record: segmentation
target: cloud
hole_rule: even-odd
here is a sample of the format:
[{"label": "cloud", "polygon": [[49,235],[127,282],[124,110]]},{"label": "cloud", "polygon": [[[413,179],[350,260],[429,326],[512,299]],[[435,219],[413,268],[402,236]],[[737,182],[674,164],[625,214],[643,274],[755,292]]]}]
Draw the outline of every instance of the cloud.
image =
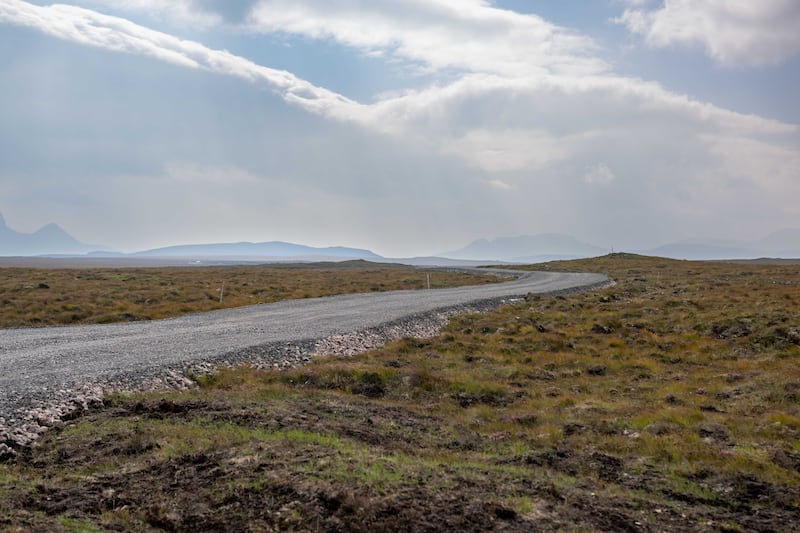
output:
[{"label": "cloud", "polygon": [[479,128],[470,129],[462,136],[450,139],[445,138],[442,147],[443,153],[455,155],[470,162],[479,168],[490,173],[517,171],[523,169],[533,170],[564,158],[569,154],[562,139],[543,131],[534,129],[492,130]]},{"label": "cloud", "polygon": [[[85,4],[130,12],[144,12],[157,19],[167,19],[171,21],[177,21],[183,26],[207,29],[222,24],[224,18],[222,14],[203,6],[209,1],[197,0],[172,0],[168,1],[158,0],[85,0]],[[228,0],[235,5],[236,0]]]},{"label": "cloud", "polygon": [[180,184],[221,186],[232,187],[250,187],[258,184],[259,178],[252,173],[232,165],[218,166],[202,166],[195,163],[169,163],[165,169],[165,177],[169,180]]},{"label": "cloud", "polygon": [[499,190],[505,190],[503,191],[511,190],[515,187],[499,179],[493,179],[487,182],[492,187]]},{"label": "cloud", "polygon": [[150,18],[169,21],[183,27],[206,30],[225,24],[238,24],[244,21],[258,0],[102,0],[82,0],[83,4],[128,12],[146,13]]},{"label": "cloud", "polygon": [[606,185],[612,183],[616,178],[616,177],[609,167],[603,163],[599,163],[587,168],[583,178],[586,183],[592,185]]},{"label": "cloud", "polygon": [[673,144],[697,146],[703,133],[746,138],[793,135],[798,131],[797,126],[755,116],[739,114],[669,92],[657,84],[626,78],[608,76],[571,78],[552,76],[510,80],[492,76],[467,76],[445,87],[434,87],[378,102],[366,111],[364,120],[390,134],[437,150],[444,155],[455,156],[486,172],[495,173],[523,173],[530,179],[553,167],[569,165],[573,161],[585,161],[585,167],[604,160],[603,151],[613,151],[635,160],[641,157],[661,157]]},{"label": "cloud", "polygon": [[[3,0],[0,4],[0,21],[35,28],[57,38],[113,51],[147,56],[184,67],[200,69],[219,74],[238,77],[253,82],[264,83],[280,94],[287,101],[318,113],[334,116],[342,116],[357,112],[357,105],[343,96],[305,81],[288,72],[259,65],[242,57],[220,50],[213,50],[198,43],[149,29],[122,18],[105,15],[83,8],[67,5],[38,6],[19,0]],[[143,1],[132,4],[149,6],[151,2]]]},{"label": "cloud", "polygon": [[227,22],[237,25],[237,30],[258,33],[283,33],[317,40],[331,39],[346,46],[356,48],[369,57],[389,57],[413,63],[423,68],[438,71],[452,69],[462,72],[486,72],[509,76],[551,73],[585,74],[606,71],[609,66],[594,54],[598,46],[590,38],[546,21],[540,17],[497,8],[485,0],[348,0],[333,2],[325,0],[178,0],[169,3],[157,0],[87,0],[92,4],[123,10],[143,12],[155,18],[167,17],[181,25],[206,27]]},{"label": "cloud", "polygon": [[605,71],[608,64],[591,54],[597,48],[591,39],[550,23],[539,17],[496,8],[484,0],[347,0],[332,2],[325,0],[262,0],[253,8],[248,21],[250,30],[270,33],[281,32],[317,39],[333,39],[342,44],[368,52],[380,51],[405,60],[422,63],[437,70],[454,69],[466,72],[480,72],[511,76],[551,73],[589,74]]},{"label": "cloud", "polygon": [[[552,76],[517,79],[475,75],[467,76],[449,85],[411,92],[370,105],[371,122],[393,136],[462,160],[488,175],[487,183],[500,190],[511,186],[516,194],[503,199],[504,223],[520,232],[532,227],[572,232],[600,242],[608,232],[648,241],[672,234],[691,235],[701,226],[723,235],[733,228],[759,227],[764,212],[781,213],[782,225],[790,225],[796,204],[786,196],[781,199],[778,191],[797,189],[790,178],[799,156],[797,126],[755,116],[736,113],[668,91],[656,83],[615,76],[578,77]],[[638,220],[636,227],[630,227],[630,220]]]},{"label": "cloud", "polygon": [[738,205],[744,210],[752,210],[754,203],[761,200],[768,208],[761,212],[797,217],[800,213],[800,205],[796,202],[787,202],[785,198],[800,198],[800,182],[797,178],[797,170],[800,166],[800,151],[795,148],[751,138],[723,136],[704,136],[710,153],[718,161],[713,178],[705,180],[711,187],[703,192],[709,200],[732,205]]},{"label": "cloud", "polygon": [[714,60],[726,66],[747,66],[775,64],[800,54],[800,4],[795,0],[668,0],[659,8],[642,9],[636,8],[626,9],[622,15],[613,20],[626,26],[631,32],[643,35],[647,43],[656,47],[664,47],[677,44],[685,45],[700,44]]}]

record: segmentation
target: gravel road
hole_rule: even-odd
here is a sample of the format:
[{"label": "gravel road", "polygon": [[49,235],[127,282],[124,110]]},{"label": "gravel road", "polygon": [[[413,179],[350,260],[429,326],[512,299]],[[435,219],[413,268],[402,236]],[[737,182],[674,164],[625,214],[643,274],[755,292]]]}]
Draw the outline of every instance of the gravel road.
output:
[{"label": "gravel road", "polygon": [[101,398],[104,390],[141,388],[149,383],[180,384],[184,372],[225,362],[257,360],[272,366],[284,366],[307,361],[325,339],[346,339],[355,332],[376,332],[387,327],[429,320],[449,311],[490,308],[507,299],[533,293],[582,290],[609,283],[609,279],[601,274],[519,273],[519,278],[504,283],[456,288],[347,295],[290,301],[224,310],[157,321],[81,326],[12,329],[0,330],[0,447],[26,444],[40,432],[76,410],[84,409]]}]

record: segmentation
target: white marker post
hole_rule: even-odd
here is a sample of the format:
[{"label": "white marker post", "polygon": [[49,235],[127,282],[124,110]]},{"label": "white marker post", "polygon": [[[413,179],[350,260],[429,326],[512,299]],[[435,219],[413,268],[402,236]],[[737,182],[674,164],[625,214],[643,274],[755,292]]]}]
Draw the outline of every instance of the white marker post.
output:
[{"label": "white marker post", "polygon": [[223,280],[220,290],[220,296],[219,303],[222,304],[223,302],[224,286],[224,282]]}]

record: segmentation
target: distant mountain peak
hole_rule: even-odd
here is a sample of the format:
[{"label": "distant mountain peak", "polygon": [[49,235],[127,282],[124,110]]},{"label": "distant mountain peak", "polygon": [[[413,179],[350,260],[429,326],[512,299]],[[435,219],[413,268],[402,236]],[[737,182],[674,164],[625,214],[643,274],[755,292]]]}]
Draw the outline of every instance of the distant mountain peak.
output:
[{"label": "distant mountain peak", "polygon": [[4,217],[0,213],[0,256],[24,256],[66,254],[79,255],[84,254],[98,247],[82,243],[73,237],[57,224],[49,223],[33,233],[25,233],[19,232],[7,226]]},{"label": "distant mountain peak", "polygon": [[62,227],[57,224],[53,223],[49,223],[38,230],[33,234],[36,235],[59,236],[75,240],[72,236],[67,233]]}]

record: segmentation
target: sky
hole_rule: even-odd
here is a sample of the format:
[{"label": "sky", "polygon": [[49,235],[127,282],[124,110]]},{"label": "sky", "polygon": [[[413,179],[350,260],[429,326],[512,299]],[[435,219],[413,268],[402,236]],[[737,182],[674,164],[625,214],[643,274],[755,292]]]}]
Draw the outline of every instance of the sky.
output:
[{"label": "sky", "polygon": [[0,0],[0,213],[14,230],[29,232],[54,221],[81,241],[131,251],[182,243],[282,240],[317,246],[339,245],[367,248],[387,257],[427,255],[460,248],[475,239],[560,232],[608,249],[647,249],[669,242],[700,238],[755,240],[778,230],[800,227],[800,4],[797,0],[239,0],[69,0],[58,4],[42,1]]}]

